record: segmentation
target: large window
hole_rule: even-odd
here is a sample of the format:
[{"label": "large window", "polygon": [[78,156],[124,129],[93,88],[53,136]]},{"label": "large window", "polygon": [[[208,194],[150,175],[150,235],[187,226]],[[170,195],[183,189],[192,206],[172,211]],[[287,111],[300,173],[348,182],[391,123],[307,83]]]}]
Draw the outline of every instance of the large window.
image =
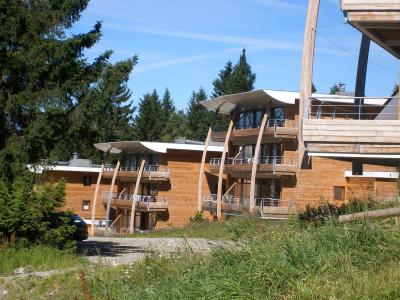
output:
[{"label": "large window", "polygon": [[248,111],[242,112],[237,114],[235,122],[235,128],[238,129],[258,128],[261,124],[262,118],[264,111],[262,110],[250,110]]},{"label": "large window", "polygon": [[271,108],[271,115],[270,119],[283,120],[285,119],[285,112],[284,107],[275,107]]}]

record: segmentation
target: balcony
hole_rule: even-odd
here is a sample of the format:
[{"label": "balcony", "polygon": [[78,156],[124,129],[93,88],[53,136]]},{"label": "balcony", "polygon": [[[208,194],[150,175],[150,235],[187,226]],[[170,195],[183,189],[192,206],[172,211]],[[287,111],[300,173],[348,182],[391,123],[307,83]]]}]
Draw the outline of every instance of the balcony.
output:
[{"label": "balcony", "polygon": [[[162,197],[146,195],[136,195],[136,210],[144,212],[145,211],[150,211],[154,212],[159,211],[166,211],[168,208],[168,201],[166,197]],[[107,192],[103,194],[103,203],[106,205],[111,196],[111,204],[112,206],[124,209],[132,209],[132,202],[135,198],[133,194],[121,193],[111,193]]]},{"label": "balcony", "polygon": [[[297,160],[296,158],[281,156],[268,156],[260,158],[257,167],[257,178],[268,178],[285,175],[289,175],[291,176],[295,175],[297,168]],[[250,178],[250,176],[254,159],[252,158],[226,158],[224,166],[224,172],[229,174],[237,178]],[[219,173],[221,158],[213,158],[210,162],[210,172],[215,174]]]},{"label": "balcony", "polygon": [[[296,139],[298,135],[298,126],[296,121],[292,120],[284,120],[268,119],[266,125],[263,135],[263,142],[271,141],[275,139]],[[255,142],[258,136],[260,128],[259,127],[253,128],[246,128],[235,126],[234,130],[232,131],[230,140],[235,144],[239,144]],[[226,131],[213,131],[211,139],[216,142],[224,142],[226,135]]]},{"label": "balcony", "polygon": [[[169,181],[169,172],[167,167],[162,165],[145,165],[142,176],[142,181],[146,182],[147,181]],[[117,176],[121,181],[132,182],[136,180],[138,176],[139,172],[139,166],[132,166],[122,165],[120,168]],[[112,178],[116,166],[106,166],[103,174],[104,178]]]},{"label": "balcony", "polygon": [[[255,198],[255,213],[259,214],[261,218],[270,219],[287,219],[296,214],[297,212],[294,202],[290,201],[284,201],[280,199],[274,198]],[[237,197],[230,195],[226,195],[222,197],[222,210],[225,214],[229,214],[234,212],[238,213],[242,213],[249,212],[249,197]],[[203,210],[208,211],[215,213],[217,208],[217,194],[204,194],[203,199],[202,206]]]},{"label": "balcony", "polygon": [[[364,101],[363,107],[353,103],[354,98],[347,98],[340,97],[336,99],[329,99],[313,98],[309,111],[309,118],[304,120],[303,127],[303,140],[308,143],[308,152],[329,152],[355,154],[396,154],[400,153],[400,120],[398,120],[398,101],[397,97],[392,97],[380,99],[374,98],[355,98]],[[333,100],[342,101],[342,103],[334,103]]]},{"label": "balcony", "polygon": [[349,23],[396,57],[400,59],[400,0],[341,0],[341,7],[346,16],[347,22]]},{"label": "balcony", "polygon": [[[249,211],[249,197],[235,197],[231,195],[227,195],[222,197],[222,204],[221,202],[222,211],[227,212],[235,211],[238,212],[244,212]],[[202,200],[202,206],[203,210],[212,212],[216,212],[217,206],[217,194],[204,194]]]}]

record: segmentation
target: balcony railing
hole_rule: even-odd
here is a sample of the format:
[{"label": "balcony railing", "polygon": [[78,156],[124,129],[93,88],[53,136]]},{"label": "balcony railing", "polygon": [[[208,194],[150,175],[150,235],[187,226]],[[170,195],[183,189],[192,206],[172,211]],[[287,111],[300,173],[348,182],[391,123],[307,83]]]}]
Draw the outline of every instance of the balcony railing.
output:
[{"label": "balcony railing", "polygon": [[[247,209],[249,205],[249,198],[247,197],[238,197],[231,195],[224,195],[221,202],[223,211],[224,210],[240,210],[242,211]],[[217,199],[217,195],[215,194],[203,194],[202,200],[203,204],[203,209],[209,210],[216,209]]]},{"label": "balcony railing", "polygon": [[308,112],[308,119],[342,119],[365,120],[398,120],[398,103],[392,100],[400,98],[399,96],[389,97],[363,97],[343,96],[339,96],[331,95],[333,96],[315,97],[310,98],[310,104]]},{"label": "balcony railing", "polygon": [[106,192],[104,193],[103,194],[103,199],[109,199],[111,196],[111,199],[120,200],[124,200],[133,201],[134,199],[138,202],[148,203],[161,202],[167,203],[168,202],[167,197],[163,197],[147,195],[136,195],[127,193],[114,193]]},{"label": "balcony railing", "polygon": [[[143,171],[143,176],[146,177],[156,177],[169,178],[169,171],[167,167],[162,165],[145,165]],[[139,172],[140,168],[140,166],[132,165],[121,165],[119,171],[122,172],[132,172],[132,174],[137,173]],[[104,169],[107,172],[112,172],[114,171],[116,166],[112,165],[106,165]]]},{"label": "balcony railing", "polygon": [[[281,156],[263,156],[265,157],[260,157],[258,161],[258,164],[264,165],[268,164],[275,165],[284,165],[297,166],[297,160],[296,158]],[[251,157],[243,158],[239,158],[233,157],[235,158],[226,158],[225,163],[225,164],[230,165],[249,165],[253,164],[254,160],[255,159]],[[222,159],[218,158],[213,158],[209,161],[211,165],[220,165]]]}]

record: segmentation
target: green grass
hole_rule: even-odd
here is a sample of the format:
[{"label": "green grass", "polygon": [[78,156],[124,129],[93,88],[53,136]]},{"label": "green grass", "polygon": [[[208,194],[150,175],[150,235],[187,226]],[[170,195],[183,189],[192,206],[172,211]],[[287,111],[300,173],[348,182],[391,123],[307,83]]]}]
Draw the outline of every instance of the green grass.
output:
[{"label": "green grass", "polygon": [[77,256],[71,252],[63,251],[53,248],[45,246],[34,246],[27,248],[18,248],[11,246],[0,249],[0,276],[9,275],[18,268],[23,267],[25,268],[25,272],[39,271],[57,269],[63,269],[87,264],[87,261],[82,258]]},{"label": "green grass", "polygon": [[396,299],[400,298],[400,230],[393,222],[365,221],[348,224],[338,224],[332,220],[321,226],[311,226],[305,227],[294,221],[282,223],[270,222],[260,222],[251,218],[242,218],[238,220],[232,220],[218,225],[210,224],[210,229],[222,227],[230,238],[240,241],[235,248],[217,249],[209,255],[194,254],[186,252],[175,253],[168,257],[161,257],[156,254],[141,262],[130,265],[117,267],[98,266],[93,269],[84,269],[84,280],[78,279],[76,273],[59,275],[46,279],[28,279],[25,283],[29,288],[29,294],[25,288],[18,287],[10,290],[9,299],[20,298],[41,299],[50,295],[58,299],[86,299],[82,291],[86,286],[94,299]]},{"label": "green grass", "polygon": [[211,222],[205,221],[197,223],[192,223],[186,227],[180,227],[156,230],[148,233],[137,233],[124,236],[127,237],[134,237],[157,238],[175,237],[180,238],[196,238],[219,239],[230,239],[234,238],[235,232],[234,228],[240,228],[241,231],[245,231],[250,234],[254,234],[257,227],[261,227],[263,222],[257,219],[244,216],[244,217],[231,218],[229,221],[221,222]]}]

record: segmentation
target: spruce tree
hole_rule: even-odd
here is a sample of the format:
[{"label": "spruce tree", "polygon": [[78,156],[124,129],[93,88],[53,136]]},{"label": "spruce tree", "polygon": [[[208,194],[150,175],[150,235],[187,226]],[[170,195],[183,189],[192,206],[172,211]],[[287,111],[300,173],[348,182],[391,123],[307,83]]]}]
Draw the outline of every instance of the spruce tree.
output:
[{"label": "spruce tree", "polygon": [[256,78],[256,74],[251,72],[251,66],[247,62],[246,55],[246,51],[247,50],[243,49],[238,62],[234,67],[232,73],[230,81],[231,93],[238,93],[250,91],[254,89],[254,83]]},{"label": "spruce tree", "polygon": [[211,119],[212,113],[208,111],[205,107],[200,104],[200,102],[206,100],[207,96],[205,90],[201,87],[197,92],[193,91],[187,107],[187,112],[188,126],[192,133],[191,138],[197,140],[204,141],[207,135],[208,129]]},{"label": "spruce tree", "polygon": [[232,83],[231,81],[233,69],[231,61],[228,61],[222,70],[221,69],[218,75],[218,78],[213,81],[214,91],[213,89],[212,97],[217,97],[222,95],[231,94],[232,92]]},{"label": "spruce tree", "polygon": [[175,112],[175,108],[173,100],[172,100],[170,92],[168,88],[166,88],[166,89],[163,96],[161,104],[162,114],[162,120],[164,124],[165,125],[166,125]]},{"label": "spruce tree", "polygon": [[176,137],[192,137],[192,132],[189,127],[188,125],[188,121],[187,117],[183,111],[179,111],[173,113],[166,124],[162,132],[161,139],[162,142],[173,142]]},{"label": "spruce tree", "polygon": [[145,94],[139,103],[138,112],[137,116],[135,117],[134,124],[133,134],[135,139],[143,141],[160,141],[161,135],[163,129],[162,112],[162,107],[156,89],[151,94],[149,93]]}]

